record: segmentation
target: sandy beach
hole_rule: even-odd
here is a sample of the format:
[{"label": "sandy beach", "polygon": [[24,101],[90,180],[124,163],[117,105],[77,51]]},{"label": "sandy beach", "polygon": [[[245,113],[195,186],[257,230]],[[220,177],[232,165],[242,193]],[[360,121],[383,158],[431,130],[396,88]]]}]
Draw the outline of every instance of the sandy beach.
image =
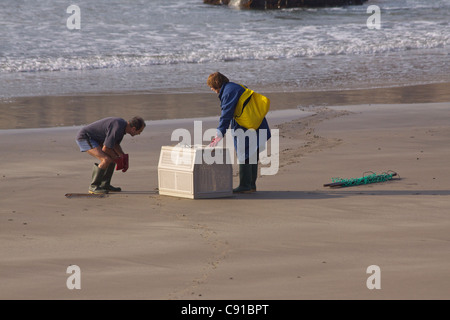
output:
[{"label": "sandy beach", "polygon": [[[273,110],[266,116],[272,129],[278,129],[280,134],[280,166],[276,175],[258,177],[258,192],[219,199],[192,200],[159,195],[157,169],[161,146],[175,144],[170,137],[175,128],[193,129],[193,120],[203,120],[203,128],[215,128],[218,118],[218,101],[216,95],[192,95],[163,96],[149,102],[162,101],[180,111],[164,120],[154,120],[148,113],[143,115],[148,125],[141,136],[125,136],[122,147],[130,156],[130,169],[125,173],[116,171],[112,183],[125,191],[100,198],[65,198],[67,192],[87,192],[94,159],[79,152],[74,140],[79,127],[70,122],[78,115],[52,113],[48,128],[24,129],[38,126],[14,113],[5,114],[0,132],[1,161],[0,180],[0,270],[0,299],[153,299],[157,300],[212,299],[273,299],[277,300],[346,299],[450,299],[450,219],[450,157],[449,96],[448,83],[421,89],[377,89],[376,95],[352,94],[353,98],[339,101],[334,94],[311,93],[308,101],[305,93],[273,93]],[[105,102],[89,117],[120,116],[128,118],[146,107],[136,103],[137,95],[104,96]],[[381,173],[394,170],[400,177],[386,182],[335,189],[324,187],[333,177],[356,178],[369,171]],[[68,290],[66,269],[72,265],[80,266],[81,273],[81,289]],[[381,289],[369,289],[367,268],[373,265],[380,267]],[[217,107],[206,117],[198,117],[194,106],[203,101]],[[28,103],[45,105],[49,100],[29,97]],[[47,109],[41,109],[43,120],[49,111],[62,106],[60,101]],[[87,117],[76,119],[85,124],[93,119]],[[82,96],[77,101],[89,101],[92,97]],[[190,101],[178,109],[179,101]],[[238,178],[234,167],[234,186]]]}]

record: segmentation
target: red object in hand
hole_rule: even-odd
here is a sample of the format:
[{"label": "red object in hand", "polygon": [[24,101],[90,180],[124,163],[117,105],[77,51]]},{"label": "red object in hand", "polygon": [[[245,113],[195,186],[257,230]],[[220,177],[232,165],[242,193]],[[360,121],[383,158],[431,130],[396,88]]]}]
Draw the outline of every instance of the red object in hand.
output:
[{"label": "red object in hand", "polygon": [[122,156],[121,156],[117,158],[113,161],[116,163],[116,170],[123,170],[124,166],[124,160]]},{"label": "red object in hand", "polygon": [[126,172],[128,170],[129,166],[129,158],[128,154],[124,154],[122,155],[114,160],[114,161],[116,164],[116,170],[122,170],[122,172]]},{"label": "red object in hand", "polygon": [[209,145],[209,147],[214,147],[223,139],[220,137],[216,136]]},{"label": "red object in hand", "polygon": [[126,172],[128,170],[129,166],[129,155],[127,154],[123,154],[122,159],[123,157],[123,167],[122,172]]}]

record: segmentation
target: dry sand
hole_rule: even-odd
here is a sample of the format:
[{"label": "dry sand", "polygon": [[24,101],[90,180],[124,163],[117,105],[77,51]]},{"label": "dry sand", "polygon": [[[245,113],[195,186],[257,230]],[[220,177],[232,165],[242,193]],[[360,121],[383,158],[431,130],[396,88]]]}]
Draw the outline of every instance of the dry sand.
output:
[{"label": "dry sand", "polygon": [[[257,193],[221,199],[192,200],[158,195],[157,166],[161,145],[174,145],[170,138],[174,128],[193,129],[193,119],[158,121],[150,121],[142,136],[124,138],[123,149],[130,154],[130,169],[127,173],[115,172],[112,183],[125,191],[102,198],[66,198],[64,194],[70,192],[87,192],[93,159],[79,152],[74,140],[78,127],[0,130],[1,163],[0,178],[0,299],[280,299],[287,300],[310,299],[450,299],[450,150],[449,103],[438,103],[346,105],[272,112],[267,116],[271,127],[280,130],[280,168],[276,175],[259,177]],[[357,178],[367,171],[380,172],[396,171],[401,178],[381,183],[337,189],[323,187],[334,177]],[[68,290],[66,268],[75,264],[81,268],[81,290]],[[368,290],[366,269],[372,265],[380,266],[381,273],[381,289]],[[216,127],[217,117],[203,119],[205,128]],[[284,98],[298,104],[293,95]]]}]

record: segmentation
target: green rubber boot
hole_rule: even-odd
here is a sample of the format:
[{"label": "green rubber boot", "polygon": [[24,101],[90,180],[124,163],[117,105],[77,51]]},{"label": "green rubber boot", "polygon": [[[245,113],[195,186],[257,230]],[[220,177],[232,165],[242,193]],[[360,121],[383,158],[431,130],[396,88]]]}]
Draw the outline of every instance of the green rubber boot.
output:
[{"label": "green rubber boot", "polygon": [[251,182],[251,190],[252,192],[256,192],[256,182],[258,174],[258,164],[251,164],[252,179]]},{"label": "green rubber boot", "polygon": [[239,164],[239,178],[240,182],[238,187],[234,189],[233,188],[233,193],[251,193],[252,171],[251,165],[249,164]]},{"label": "green rubber boot", "polygon": [[110,164],[106,170],[104,177],[101,183],[100,187],[109,191],[116,192],[120,192],[121,190],[121,188],[112,186],[111,183],[112,176],[114,172],[115,167],[115,163],[114,162]]},{"label": "green rubber boot", "polygon": [[94,164],[93,169],[91,186],[90,184],[89,189],[89,193],[92,194],[103,194],[108,193],[108,190],[102,187],[101,186],[104,176],[106,172],[106,169],[102,169],[98,167],[98,164]]}]

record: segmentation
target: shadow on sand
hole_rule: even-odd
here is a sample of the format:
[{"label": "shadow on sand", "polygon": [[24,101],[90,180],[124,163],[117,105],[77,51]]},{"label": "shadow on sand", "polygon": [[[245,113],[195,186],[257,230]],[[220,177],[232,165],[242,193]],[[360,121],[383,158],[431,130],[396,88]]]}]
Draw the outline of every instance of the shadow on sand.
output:
[{"label": "shadow on sand", "polygon": [[363,190],[334,190],[332,191],[258,191],[254,193],[233,195],[233,198],[236,198],[250,200],[264,199],[283,200],[306,199],[328,199],[361,196],[415,196],[419,195],[432,196],[446,196],[450,195],[450,190]]}]

